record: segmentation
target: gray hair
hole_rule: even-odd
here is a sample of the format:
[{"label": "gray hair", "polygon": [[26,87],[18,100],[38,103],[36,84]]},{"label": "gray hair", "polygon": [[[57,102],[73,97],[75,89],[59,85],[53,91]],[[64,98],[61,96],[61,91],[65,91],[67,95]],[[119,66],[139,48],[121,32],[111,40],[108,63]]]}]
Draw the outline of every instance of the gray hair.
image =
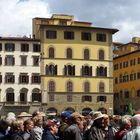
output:
[{"label": "gray hair", "polygon": [[132,116],[125,115],[123,116],[122,117],[120,121],[120,126],[121,128],[124,127],[128,124],[129,124],[132,118]]},{"label": "gray hair", "polygon": [[137,114],[132,117],[132,122],[133,126],[139,126],[140,124],[140,114]]}]

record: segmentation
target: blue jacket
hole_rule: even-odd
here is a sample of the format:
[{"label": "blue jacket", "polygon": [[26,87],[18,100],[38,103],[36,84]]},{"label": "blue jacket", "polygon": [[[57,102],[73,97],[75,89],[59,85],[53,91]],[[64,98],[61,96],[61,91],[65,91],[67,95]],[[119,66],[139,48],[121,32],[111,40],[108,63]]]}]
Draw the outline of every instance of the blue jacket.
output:
[{"label": "blue jacket", "polygon": [[48,130],[45,130],[43,131],[42,140],[57,140],[59,139]]}]

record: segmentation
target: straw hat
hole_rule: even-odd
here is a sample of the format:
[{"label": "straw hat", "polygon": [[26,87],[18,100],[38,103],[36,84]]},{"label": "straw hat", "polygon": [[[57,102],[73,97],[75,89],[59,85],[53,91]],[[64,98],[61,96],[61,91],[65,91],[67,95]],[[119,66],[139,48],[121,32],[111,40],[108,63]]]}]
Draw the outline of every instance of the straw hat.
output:
[{"label": "straw hat", "polygon": [[93,117],[94,122],[96,120],[104,117],[104,114],[100,113],[102,112],[96,111],[98,112],[94,112]]},{"label": "straw hat", "polygon": [[32,115],[26,112],[22,112],[19,116],[18,114],[18,117],[32,117]]}]

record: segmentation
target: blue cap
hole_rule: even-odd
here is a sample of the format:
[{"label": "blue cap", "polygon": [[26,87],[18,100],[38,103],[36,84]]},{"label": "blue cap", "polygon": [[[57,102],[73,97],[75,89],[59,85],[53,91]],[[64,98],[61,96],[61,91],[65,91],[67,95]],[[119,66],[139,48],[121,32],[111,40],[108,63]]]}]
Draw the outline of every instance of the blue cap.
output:
[{"label": "blue cap", "polygon": [[69,114],[71,113],[67,111],[63,111],[61,114],[61,117],[69,118],[71,114]]}]

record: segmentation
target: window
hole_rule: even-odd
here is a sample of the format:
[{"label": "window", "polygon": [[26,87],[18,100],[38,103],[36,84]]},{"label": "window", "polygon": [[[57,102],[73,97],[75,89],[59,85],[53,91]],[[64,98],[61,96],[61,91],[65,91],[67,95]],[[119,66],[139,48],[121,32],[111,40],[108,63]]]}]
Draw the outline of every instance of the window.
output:
[{"label": "window", "polygon": [[29,44],[25,43],[22,43],[21,46],[21,52],[28,52],[29,50]]},{"label": "window", "polygon": [[119,77],[119,82],[122,83],[123,81],[123,77],[121,73]]},{"label": "window", "polygon": [[55,92],[55,82],[53,81],[49,81],[48,87],[49,91],[50,92]]},{"label": "window", "polygon": [[136,80],[136,73],[133,73],[133,71],[130,75],[130,81],[132,81]]},{"label": "window", "polygon": [[82,76],[92,76],[92,66],[82,66]]},{"label": "window", "polygon": [[120,63],[120,69],[122,69],[122,63]]},{"label": "window", "polygon": [[87,60],[89,59],[89,49],[84,49],[84,59]]},{"label": "window", "polygon": [[7,93],[6,96],[6,102],[11,103],[13,104],[14,102],[14,93]]},{"label": "window", "polygon": [[97,33],[96,36],[96,40],[102,42],[106,42],[106,34],[101,33]]},{"label": "window", "polygon": [[90,92],[90,83],[89,82],[85,82],[84,85],[84,92]]},{"label": "window", "polygon": [[2,75],[0,73],[0,83],[2,83]]},{"label": "window", "polygon": [[51,76],[56,75],[57,75],[57,65],[46,65],[46,75],[53,75]]},{"label": "window", "polygon": [[33,84],[37,84],[41,83],[41,78],[39,74],[40,73],[33,73],[32,76],[32,82]]},{"label": "window", "polygon": [[104,84],[105,83],[101,82],[99,84],[99,92],[104,92]]},{"label": "window", "polygon": [[5,78],[5,83],[14,83],[15,81],[15,75],[14,77],[13,73],[6,73]]},{"label": "window", "polygon": [[11,55],[7,55],[5,58],[5,65],[8,66],[13,66],[15,63],[15,58]]},{"label": "window", "polygon": [[32,93],[32,102],[41,102],[41,93]]},{"label": "window", "polygon": [[115,84],[118,84],[118,79],[119,78],[115,77]]},{"label": "window", "polygon": [[12,52],[10,51],[15,51],[15,44],[13,43],[5,43],[5,51]]},{"label": "window", "polygon": [[104,51],[103,50],[99,50],[99,60],[104,60]]},{"label": "window", "polygon": [[131,59],[130,62],[130,66],[134,66],[135,64],[135,59]]},{"label": "window", "polygon": [[72,49],[71,48],[67,48],[66,53],[66,58],[68,59],[72,59]]},{"label": "window", "polygon": [[55,57],[54,54],[54,49],[55,48],[51,47],[49,49],[49,56],[48,54],[49,58],[54,58]]},{"label": "window", "polygon": [[46,38],[51,39],[56,39],[57,37],[57,32],[54,30],[47,30],[46,33]]},{"label": "window", "polygon": [[11,88],[10,88],[6,90],[6,102],[10,103],[14,103],[14,90]]},{"label": "window", "polygon": [[41,47],[40,44],[33,44],[33,52],[40,52],[41,51]]},{"label": "window", "polygon": [[49,101],[55,101],[55,97],[54,93],[50,93],[52,94],[49,94]]},{"label": "window", "polygon": [[114,66],[114,70],[117,70],[118,68],[118,64],[115,64]]},{"label": "window", "polygon": [[67,95],[67,100],[68,102],[72,102],[72,95]]},{"label": "window", "polygon": [[137,72],[137,79],[140,79],[140,72]]},{"label": "window", "polygon": [[74,39],[74,32],[70,31],[64,31],[64,39]]},{"label": "window", "polygon": [[20,102],[23,103],[27,103],[27,93],[23,93],[25,92],[21,93],[20,94]]},{"label": "window", "polygon": [[39,66],[39,56],[33,56],[33,66]]},{"label": "window", "polygon": [[140,58],[138,58],[137,61],[138,64],[140,64]]},{"label": "window", "polygon": [[67,25],[67,21],[65,20],[59,20],[59,25]]},{"label": "window", "polygon": [[20,102],[23,103],[27,103],[27,94],[25,93],[20,93]]},{"label": "window", "polygon": [[83,32],[81,33],[82,37],[81,36],[82,40],[89,41],[91,40],[91,33],[89,32]]},{"label": "window", "polygon": [[123,91],[121,89],[120,94],[120,99],[124,98],[123,97]]},{"label": "window", "polygon": [[67,76],[74,76],[75,74],[75,66],[68,65],[66,66],[65,64],[64,69],[64,75]]},{"label": "window", "polygon": [[97,102],[104,101],[102,102],[106,102],[107,101],[107,97],[105,96],[97,96]]},{"label": "window", "polygon": [[137,97],[140,97],[140,89],[138,90],[137,91]]},{"label": "window", "polygon": [[23,87],[20,91],[20,103],[25,104],[27,103],[27,95],[28,89],[24,88]]},{"label": "window", "polygon": [[87,96],[82,96],[82,102],[89,101],[87,102],[92,102],[92,97],[90,96],[85,95]]},{"label": "window", "polygon": [[0,43],[0,51],[2,51],[2,43]]},{"label": "window", "polygon": [[39,91],[41,90],[37,89],[33,89],[32,94],[32,102],[41,102],[41,93]]},{"label": "window", "polygon": [[0,65],[2,65],[2,57],[0,57]]},{"label": "window", "polygon": [[125,91],[124,93],[124,97],[127,98],[129,98],[129,91]]},{"label": "window", "polygon": [[97,76],[107,76],[107,67],[99,66],[101,67],[97,67],[96,72],[97,72]]},{"label": "window", "polygon": [[21,66],[26,66],[27,64],[27,56],[20,56],[21,58]]},{"label": "window", "polygon": [[19,83],[22,84],[20,83],[24,84],[28,84],[29,82],[29,75],[28,77],[27,73],[21,73],[19,77]]},{"label": "window", "polygon": [[67,84],[67,92],[72,92],[73,90],[73,85],[71,81],[68,81]]}]

